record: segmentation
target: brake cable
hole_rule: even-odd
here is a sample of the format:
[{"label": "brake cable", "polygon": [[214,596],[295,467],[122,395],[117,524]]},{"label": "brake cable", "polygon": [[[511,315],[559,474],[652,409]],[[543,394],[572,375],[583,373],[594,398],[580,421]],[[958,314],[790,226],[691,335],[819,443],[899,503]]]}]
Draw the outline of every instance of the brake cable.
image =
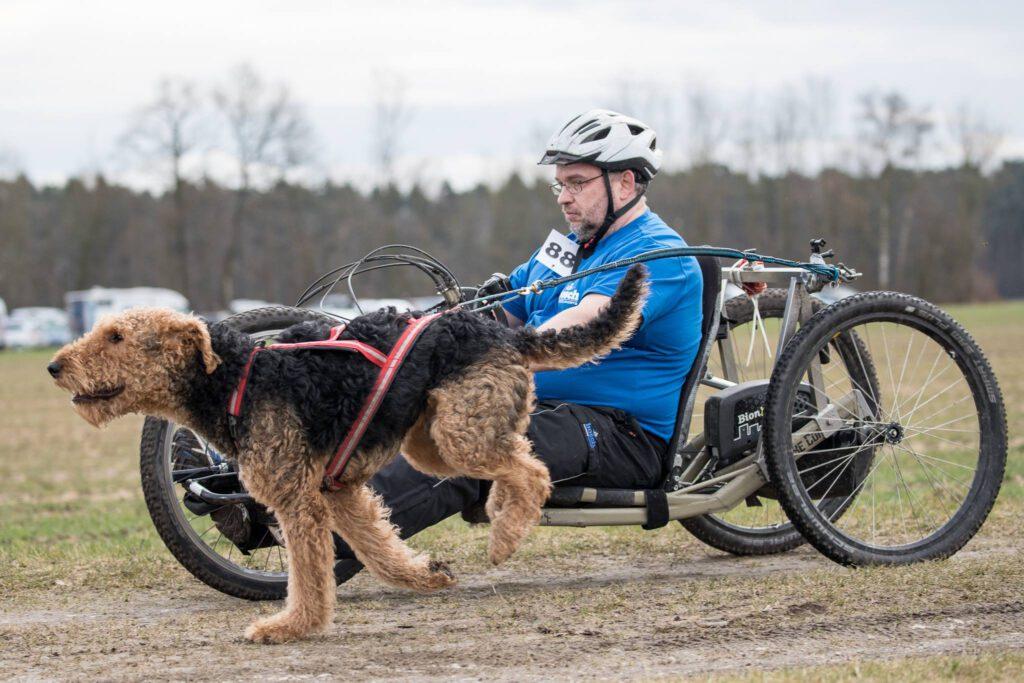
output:
[{"label": "brake cable", "polygon": [[716,247],[678,247],[654,250],[561,277],[545,280],[538,280],[526,286],[513,290],[489,295],[462,302],[457,306],[480,306],[474,310],[483,311],[498,307],[504,302],[518,297],[541,292],[590,275],[658,259],[688,256],[710,256],[720,258],[743,259],[805,270],[816,276],[824,278],[827,282],[836,283],[845,281],[854,273],[841,264],[837,265],[809,262],[799,262],[772,256],[762,255],[755,252]]}]

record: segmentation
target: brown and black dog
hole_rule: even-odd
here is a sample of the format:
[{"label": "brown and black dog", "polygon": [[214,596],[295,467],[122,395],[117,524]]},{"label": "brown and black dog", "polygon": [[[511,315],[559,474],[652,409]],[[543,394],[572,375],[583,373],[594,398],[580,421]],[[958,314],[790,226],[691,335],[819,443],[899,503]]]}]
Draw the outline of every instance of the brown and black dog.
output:
[{"label": "brown and black dog", "polygon": [[[486,506],[492,525],[488,555],[495,565],[507,559],[538,520],[551,486],[547,468],[533,454],[525,434],[534,398],[531,368],[573,368],[611,351],[628,339],[639,323],[647,289],[643,265],[629,269],[608,305],[587,325],[539,333],[529,327],[511,330],[480,314],[458,310],[442,314],[425,329],[406,359],[344,473],[339,491],[323,489],[324,468],[351,425],[376,379],[377,368],[357,354],[304,350],[265,350],[255,355],[244,396],[244,409],[234,428],[229,426],[227,406],[254,346],[254,340],[224,325],[208,325],[197,317],[159,309],[136,309],[102,320],[91,332],[60,350],[47,368],[60,387],[73,394],[74,409],[94,427],[128,413],[152,414],[191,428],[237,463],[242,481],[252,496],[273,511],[283,531],[289,564],[288,599],[282,612],[252,623],[245,636],[257,642],[284,642],[323,629],[330,621],[335,597],[332,530],[343,538],[370,572],[385,582],[422,591],[438,590],[455,582],[446,567],[408,549],[388,520],[388,511],[365,483],[400,450],[414,467],[434,476],[466,476],[494,481]],[[413,315],[388,309],[362,316],[349,323],[341,338],[360,340],[387,353]],[[284,343],[325,339],[330,324],[309,322],[286,329],[278,339]]]}]

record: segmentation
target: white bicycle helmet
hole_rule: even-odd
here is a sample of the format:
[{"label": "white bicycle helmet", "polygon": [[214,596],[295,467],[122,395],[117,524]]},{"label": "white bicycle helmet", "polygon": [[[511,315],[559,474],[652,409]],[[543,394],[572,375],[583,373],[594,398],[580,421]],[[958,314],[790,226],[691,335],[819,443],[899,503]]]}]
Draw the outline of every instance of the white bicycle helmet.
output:
[{"label": "white bicycle helmet", "polygon": [[[573,268],[574,273],[583,260],[590,257],[612,224],[626,213],[642,199],[648,182],[654,177],[661,165],[662,151],[657,148],[655,131],[641,121],[610,110],[594,109],[573,117],[550,139],[538,165],[565,164],[585,162],[602,169],[603,182],[608,199],[605,218],[592,237],[580,246]],[[641,184],[635,197],[615,211],[609,172],[632,170]]]},{"label": "white bicycle helmet", "polygon": [[637,179],[644,182],[650,181],[661,167],[662,151],[656,147],[656,132],[641,121],[610,110],[594,109],[570,118],[548,142],[545,153],[538,163],[542,165],[586,162],[608,171],[634,170],[643,176]]}]

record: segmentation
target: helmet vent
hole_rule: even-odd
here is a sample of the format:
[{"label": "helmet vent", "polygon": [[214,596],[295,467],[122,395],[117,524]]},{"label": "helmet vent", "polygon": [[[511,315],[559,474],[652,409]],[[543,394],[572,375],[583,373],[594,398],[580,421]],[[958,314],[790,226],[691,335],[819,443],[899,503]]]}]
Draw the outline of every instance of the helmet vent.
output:
[{"label": "helmet vent", "polygon": [[567,122],[562,128],[559,132],[559,133],[564,132],[566,128],[567,128],[575,121],[580,118],[581,115],[576,115],[578,116],[574,117]]},{"label": "helmet vent", "polygon": [[652,151],[656,149],[656,136],[654,139],[653,137],[649,147]]},{"label": "helmet vent", "polygon": [[585,132],[599,126],[599,122],[595,121],[589,121],[591,122],[586,122],[580,126],[577,130],[573,131],[572,135],[577,135]]},{"label": "helmet vent", "polygon": [[629,124],[628,128],[631,134],[635,136],[640,134],[644,132],[644,128],[635,125]]},{"label": "helmet vent", "polygon": [[610,127],[605,127],[587,136],[582,142],[584,143],[588,143],[603,139],[607,137],[610,131]]}]

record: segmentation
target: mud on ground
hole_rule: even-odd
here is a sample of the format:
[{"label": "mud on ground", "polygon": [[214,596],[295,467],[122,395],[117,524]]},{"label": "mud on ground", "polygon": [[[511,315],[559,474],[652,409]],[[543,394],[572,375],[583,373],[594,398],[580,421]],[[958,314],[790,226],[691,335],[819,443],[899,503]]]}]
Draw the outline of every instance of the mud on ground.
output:
[{"label": "mud on ground", "polygon": [[457,589],[426,597],[386,588],[365,574],[339,588],[336,617],[327,633],[305,642],[276,646],[255,646],[240,638],[245,625],[256,616],[279,609],[280,603],[250,603],[226,597],[185,576],[159,588],[91,591],[59,585],[4,600],[0,614],[0,670],[3,678],[189,679],[204,680],[343,678],[352,679],[458,679],[517,680],[650,678],[782,668],[838,662],[1024,649],[1024,598],[1021,594],[1020,546],[994,540],[974,543],[950,561],[893,569],[847,570],[834,565],[807,548],[773,558],[734,558],[709,551],[690,552],[687,559],[659,556],[637,559],[586,553],[573,559],[514,561],[506,568],[491,570],[473,567],[463,573]]}]

